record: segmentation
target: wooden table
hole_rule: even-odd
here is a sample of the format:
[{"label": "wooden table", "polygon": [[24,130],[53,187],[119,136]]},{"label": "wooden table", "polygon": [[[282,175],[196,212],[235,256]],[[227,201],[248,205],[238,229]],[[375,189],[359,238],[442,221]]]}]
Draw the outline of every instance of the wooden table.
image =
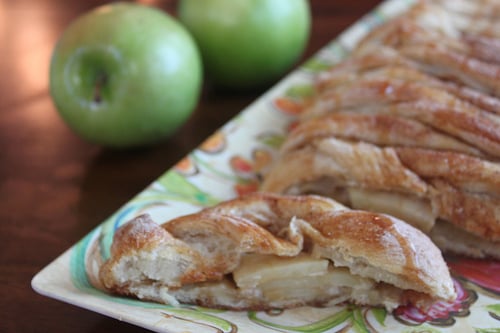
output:
[{"label": "wooden table", "polygon": [[[41,269],[54,259],[195,147],[204,139],[265,91],[261,90],[242,94],[217,92],[207,86],[193,117],[169,140],[153,147],[128,151],[113,151],[89,144],[76,137],[60,119],[51,100],[48,89],[48,69],[51,52],[59,35],[75,17],[105,1],[25,0],[2,0],[0,4],[0,325],[0,332],[139,332],[143,329],[38,295],[31,289],[30,280]],[[310,56],[376,5],[378,0],[311,0],[313,20],[310,42],[302,61]],[[142,1],[158,6],[171,13],[175,13],[175,1]]]}]

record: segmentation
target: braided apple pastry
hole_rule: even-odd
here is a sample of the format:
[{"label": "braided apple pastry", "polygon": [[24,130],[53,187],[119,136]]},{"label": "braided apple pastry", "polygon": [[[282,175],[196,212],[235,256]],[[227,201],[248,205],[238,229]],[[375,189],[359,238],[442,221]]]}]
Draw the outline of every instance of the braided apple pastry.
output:
[{"label": "braided apple pastry", "polygon": [[500,6],[500,2],[485,0],[476,2],[439,0],[435,1],[419,1],[407,12],[375,29],[360,42],[348,59],[317,76],[312,97],[306,101],[297,126],[288,135],[273,168],[264,178],[261,191],[293,194],[313,193],[329,196],[350,207],[391,214],[412,224],[430,235],[442,250],[477,257],[500,257],[500,29],[496,19]]},{"label": "braided apple pastry", "polygon": [[139,216],[123,226],[116,232],[111,250],[111,257],[101,268],[100,277],[105,288],[111,292],[174,305],[179,302],[234,310],[285,308],[307,305],[331,305],[346,301],[360,304],[384,306],[391,310],[402,304],[411,303],[423,307],[437,300],[452,300],[455,296],[452,280],[439,250],[424,233],[397,219],[386,215],[348,209],[332,200],[316,196],[286,196],[262,193],[257,193],[228,201],[193,214],[176,218],[161,225],[157,224],[146,215]]}]

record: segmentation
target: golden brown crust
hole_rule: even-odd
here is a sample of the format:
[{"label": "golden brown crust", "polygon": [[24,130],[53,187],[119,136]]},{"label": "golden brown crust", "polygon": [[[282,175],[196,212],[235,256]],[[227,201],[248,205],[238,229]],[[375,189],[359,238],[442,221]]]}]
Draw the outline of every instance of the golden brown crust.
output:
[{"label": "golden brown crust", "polygon": [[332,188],[322,194],[335,193],[334,188],[356,187],[411,195],[429,200],[438,217],[457,225],[471,233],[493,241],[500,241],[500,217],[498,211],[500,204],[500,165],[472,156],[449,151],[442,151],[409,147],[387,147],[383,148],[361,142],[347,142],[332,137],[310,136],[310,141],[303,141],[301,148],[294,149],[286,143],[284,152],[267,175],[261,187],[263,191],[283,193],[304,193],[299,189],[303,184],[316,182],[327,184]]},{"label": "golden brown crust", "polygon": [[[120,228],[115,235],[110,259],[101,267],[100,276],[104,286],[111,292],[134,295],[134,284],[172,288],[172,295],[181,295],[194,284],[221,281],[238,266],[241,256],[248,253],[284,256],[294,256],[306,250],[305,243],[309,249],[315,248],[316,255],[330,259],[340,266],[359,266],[357,274],[368,277],[375,271],[379,272],[372,279],[414,291],[413,301],[418,302],[431,298],[451,299],[455,296],[448,270],[439,251],[424,234],[401,221],[385,215],[349,210],[332,200],[315,196],[284,196],[266,193],[257,193],[225,202],[217,206],[205,209],[197,213],[177,218],[160,226],[144,216],[139,217]],[[149,259],[156,270],[178,272],[168,278],[149,271],[150,266],[141,268],[141,263]],[[195,301],[204,305],[217,305],[217,296],[206,294]],[[235,305],[234,308],[270,308],[251,297],[246,306]]]},{"label": "golden brown crust", "polygon": [[377,115],[389,115],[409,119],[423,124],[432,128],[434,132],[459,140],[470,146],[489,155],[500,158],[500,117],[495,114],[482,110],[455,97],[445,91],[416,83],[387,78],[367,79],[361,78],[355,81],[343,84],[330,89],[316,96],[315,100],[306,108],[302,116],[303,123],[311,118],[324,116],[329,114],[348,111],[354,113]]},{"label": "golden brown crust", "polygon": [[446,92],[483,110],[497,114],[500,114],[500,100],[494,96],[482,92],[449,80],[442,80],[428,73],[424,72],[418,63],[413,60],[406,58],[395,50],[382,46],[375,53],[371,52],[366,54],[356,54],[325,72],[319,73],[315,85],[317,94],[321,94],[346,83],[362,79],[386,79],[397,80],[414,84],[421,85]]},{"label": "golden brown crust", "polygon": [[[500,27],[494,14],[500,8],[498,4],[485,0],[477,2],[439,0],[435,1],[421,0],[400,16],[372,30],[358,44],[348,59],[317,76],[312,96],[304,102],[298,125],[288,134],[273,168],[265,175],[261,190],[283,193],[316,193],[330,196],[348,205],[397,214],[429,232],[439,219],[445,220],[474,238],[479,237],[495,244],[500,240],[500,74]],[[405,203],[407,207],[399,209],[376,198],[377,194]],[[446,250],[459,247],[445,245]],[[423,207],[424,214],[417,213]],[[477,250],[471,247],[471,255]],[[500,257],[500,251],[493,256]]]},{"label": "golden brown crust", "polygon": [[369,114],[347,111],[327,114],[320,117],[316,117],[301,123],[291,132],[281,148],[282,153],[305,146],[311,141],[323,138],[336,137],[340,139],[367,142],[382,146],[401,146],[416,147],[463,152],[467,154],[479,156],[483,155],[479,150],[461,141],[438,132],[433,128],[415,120],[395,115],[383,114]]},{"label": "golden brown crust", "polygon": [[468,155],[447,151],[439,151],[427,149],[411,148],[403,147],[405,148],[395,148],[399,159],[403,164],[424,179],[441,179],[445,180],[454,186],[464,191],[475,193],[480,193],[495,197],[500,198],[500,165],[474,157]]},{"label": "golden brown crust", "polygon": [[[432,186],[436,189],[433,194],[432,202],[440,213],[442,219],[468,232],[485,240],[500,243],[500,199],[479,193],[474,193],[463,191],[442,180],[436,179],[432,181]],[[498,257],[499,253],[495,255]]]},{"label": "golden brown crust", "polygon": [[370,188],[381,190],[391,190],[406,193],[410,193],[422,197],[428,192],[428,185],[414,173],[403,165],[400,161],[395,150],[390,147],[386,148],[363,142],[351,142],[338,139],[334,137],[330,137],[311,141],[303,148],[288,151],[278,158],[272,169],[266,176],[261,187],[262,191],[285,193],[294,185],[299,185],[304,182],[325,178],[332,178],[337,187],[345,187],[350,186]]}]

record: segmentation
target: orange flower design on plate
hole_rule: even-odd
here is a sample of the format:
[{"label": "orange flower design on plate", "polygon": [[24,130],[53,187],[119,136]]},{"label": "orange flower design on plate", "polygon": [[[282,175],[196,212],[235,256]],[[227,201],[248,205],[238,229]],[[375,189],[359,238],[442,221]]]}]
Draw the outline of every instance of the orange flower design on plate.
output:
[{"label": "orange flower design on plate", "polygon": [[230,164],[231,168],[237,177],[236,182],[234,186],[234,190],[239,196],[257,191],[259,189],[262,172],[272,163],[272,156],[269,151],[262,149],[257,149],[252,152],[251,160],[239,155],[233,156],[230,160]]},{"label": "orange flower design on plate", "polygon": [[299,115],[303,110],[304,108],[303,103],[292,98],[286,97],[279,97],[274,100],[274,106],[279,110],[286,114],[293,116]]},{"label": "orange flower design on plate", "polygon": [[285,93],[284,96],[278,97],[274,99],[273,104],[275,108],[288,115],[292,116],[296,116],[303,112],[307,105],[310,98],[314,93],[314,86],[311,84],[301,84],[290,87]]},{"label": "orange flower design on plate", "polygon": [[182,159],[176,164],[174,165],[174,169],[181,174],[187,176],[191,176],[197,174],[199,170],[198,169],[196,165],[190,156],[187,156]]},{"label": "orange flower design on plate", "polygon": [[226,147],[226,137],[223,132],[219,131],[218,131],[205,140],[199,147],[203,152],[213,154],[219,153],[225,149]]}]

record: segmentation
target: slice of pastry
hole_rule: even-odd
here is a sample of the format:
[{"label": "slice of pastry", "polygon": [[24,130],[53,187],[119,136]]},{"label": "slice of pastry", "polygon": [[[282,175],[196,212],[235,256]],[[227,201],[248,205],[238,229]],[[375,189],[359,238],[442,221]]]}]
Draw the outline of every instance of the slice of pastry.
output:
[{"label": "slice of pastry", "polygon": [[442,0],[436,1],[418,0],[414,6],[400,16],[375,28],[363,38],[346,60],[319,74],[313,84],[314,92],[303,104],[303,109],[293,130],[289,133],[273,166],[264,176],[261,190],[285,194],[319,194],[331,197],[350,207],[393,215],[428,233],[442,250],[475,257],[492,257],[500,259],[500,37],[496,15],[500,7],[498,2],[487,0],[472,2]]},{"label": "slice of pastry", "polygon": [[288,196],[260,193],[256,193],[222,203],[214,207],[158,225],[146,215],[139,216],[118,229],[114,237],[110,257],[100,269],[100,278],[105,289],[111,292],[174,305],[184,303],[235,310],[285,308],[307,305],[331,305],[346,301],[366,305],[385,306],[389,311],[407,302],[424,307],[437,300],[453,300],[456,296],[449,272],[438,248],[422,232],[391,216],[348,209],[332,200],[316,196]]}]

